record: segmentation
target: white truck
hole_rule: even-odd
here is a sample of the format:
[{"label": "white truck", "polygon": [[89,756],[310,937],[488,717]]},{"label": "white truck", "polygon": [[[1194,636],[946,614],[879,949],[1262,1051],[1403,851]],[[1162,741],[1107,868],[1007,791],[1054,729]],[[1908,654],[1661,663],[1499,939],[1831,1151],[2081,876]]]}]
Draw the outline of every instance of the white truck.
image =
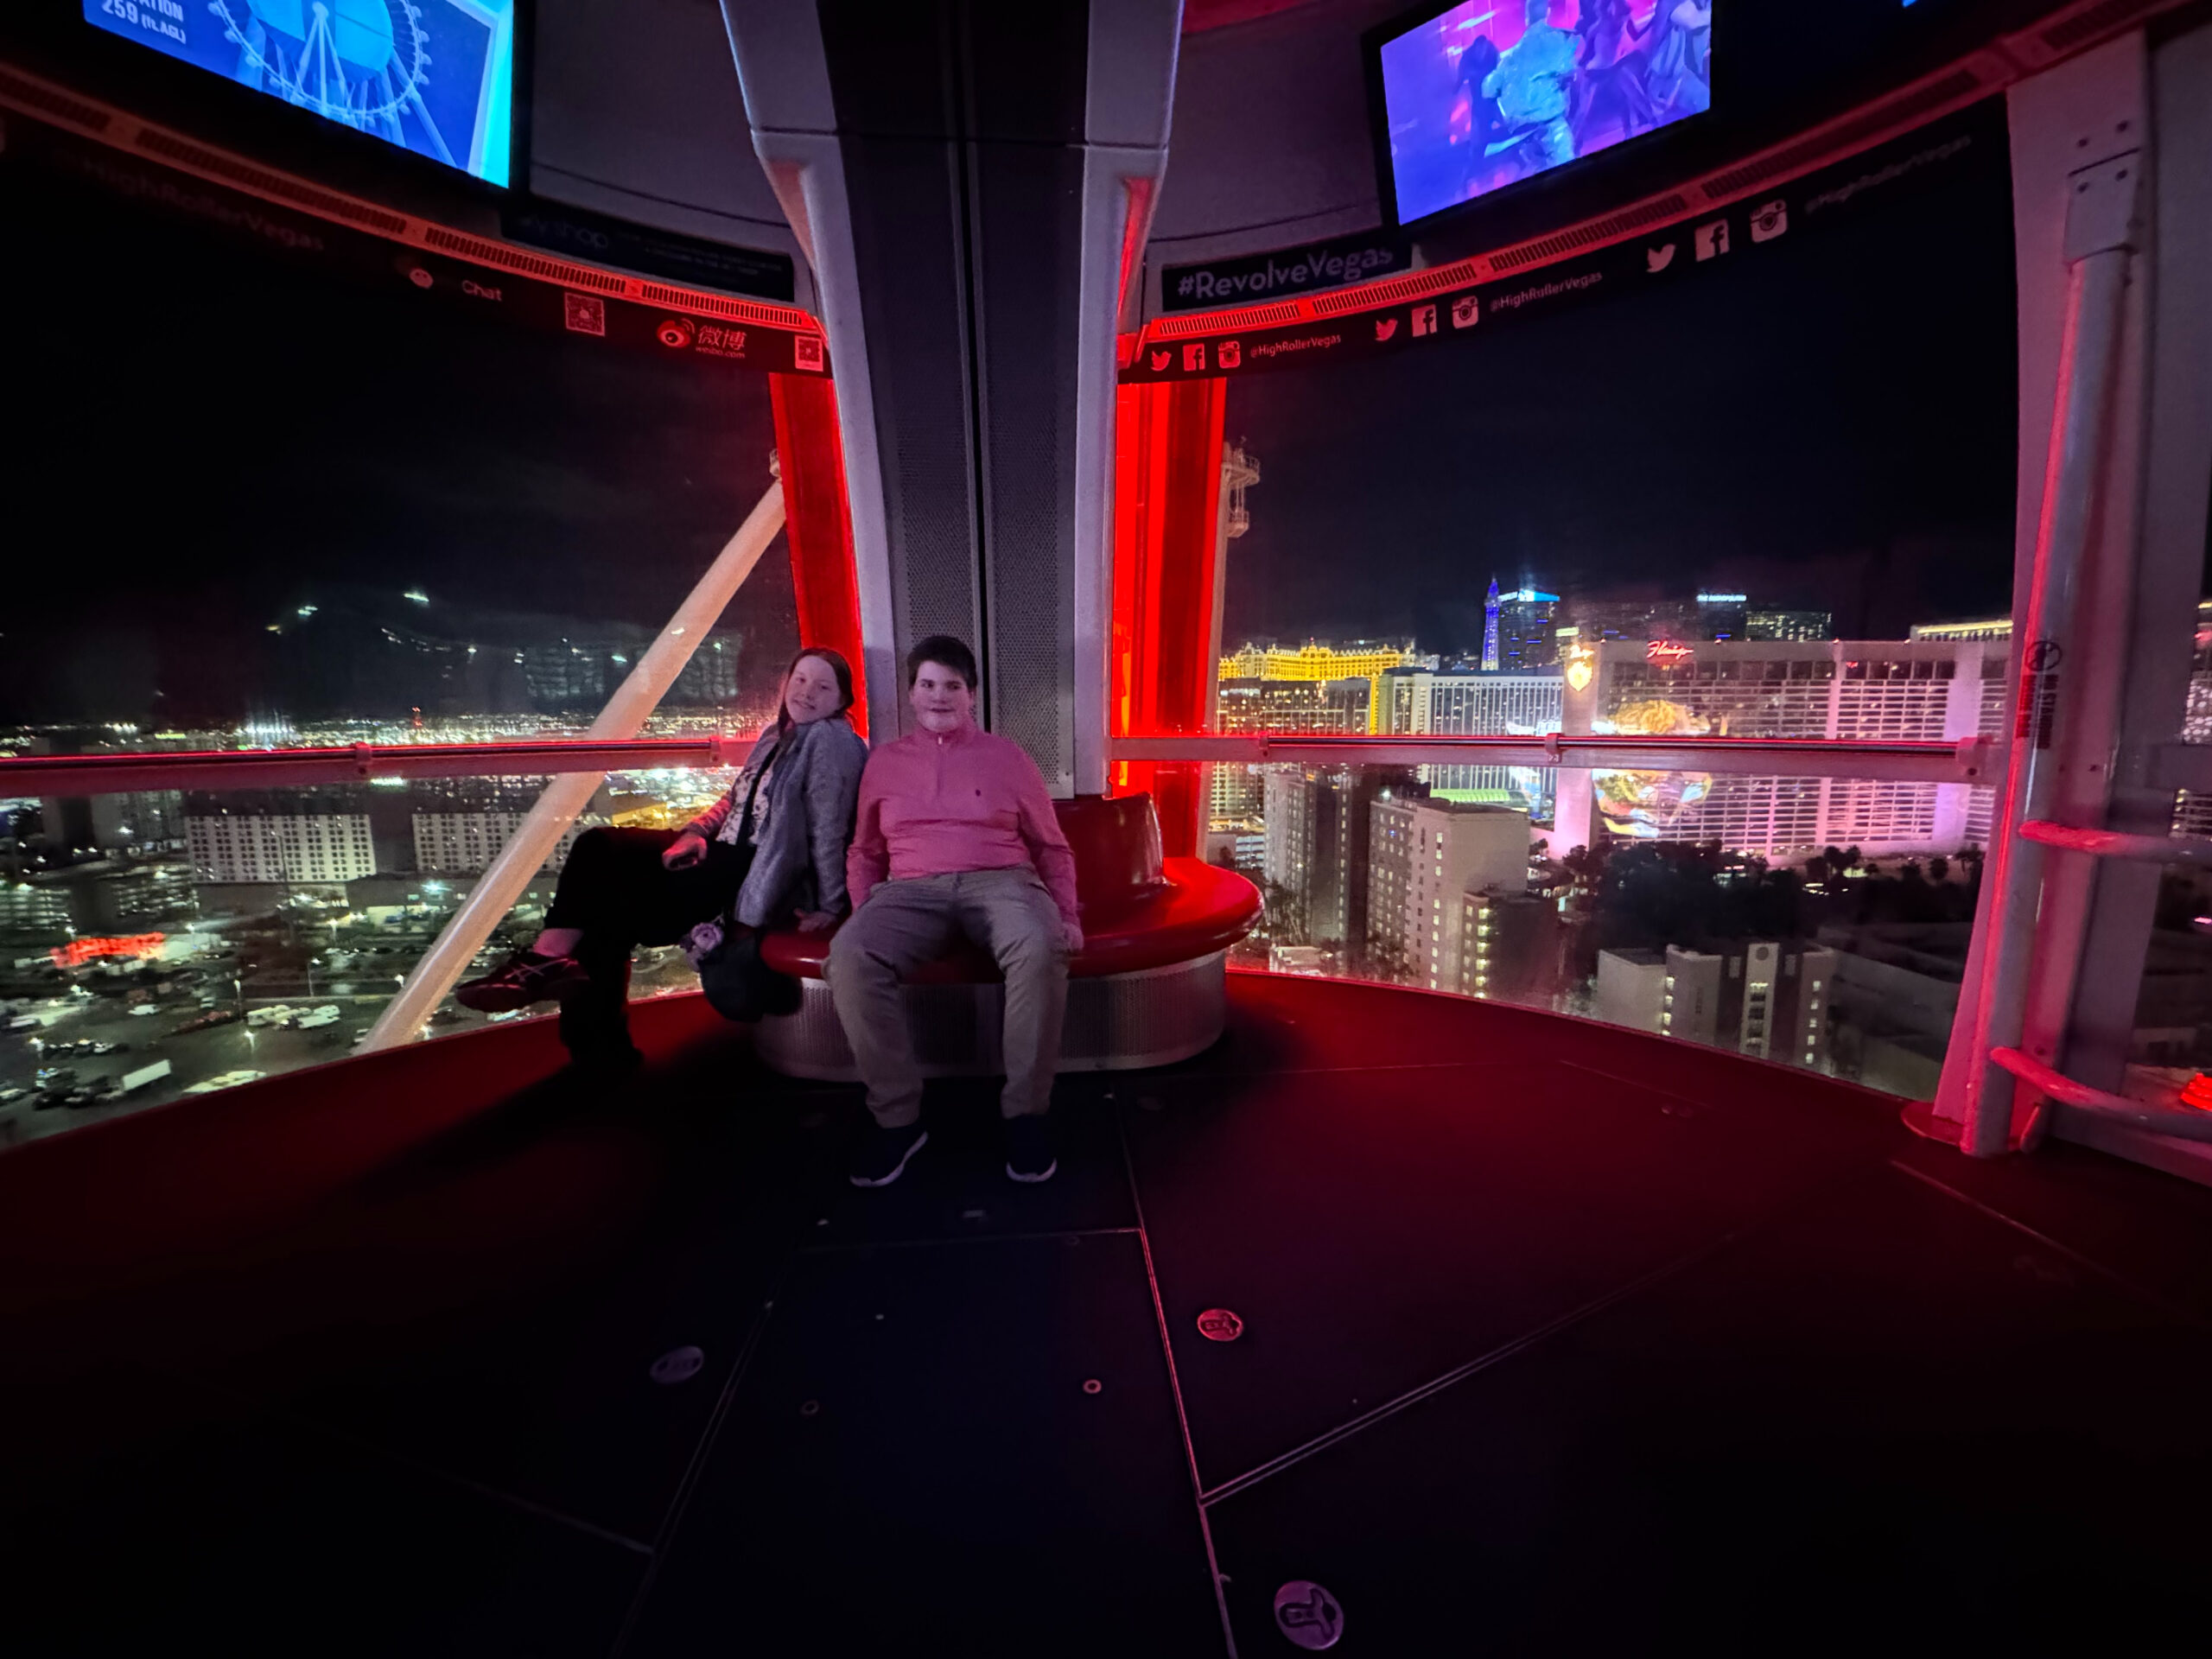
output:
[{"label": "white truck", "polygon": [[169,1059],[161,1059],[123,1074],[118,1081],[117,1093],[126,1095],[171,1075],[172,1068]]}]

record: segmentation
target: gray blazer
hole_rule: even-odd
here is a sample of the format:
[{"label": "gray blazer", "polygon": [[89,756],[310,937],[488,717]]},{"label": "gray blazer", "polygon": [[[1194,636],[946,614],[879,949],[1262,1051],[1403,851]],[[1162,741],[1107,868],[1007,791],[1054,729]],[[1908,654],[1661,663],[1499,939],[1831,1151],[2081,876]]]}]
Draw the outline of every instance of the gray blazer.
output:
[{"label": "gray blazer", "polygon": [[741,815],[755,777],[773,759],[767,785],[767,822],[735,903],[737,921],[757,928],[781,919],[793,910],[841,912],[848,907],[844,860],[854,827],[856,795],[868,747],[841,715],[794,727],[780,753],[774,728],[761,735],[729,792],[692,824],[709,838],[736,842],[742,832]]}]

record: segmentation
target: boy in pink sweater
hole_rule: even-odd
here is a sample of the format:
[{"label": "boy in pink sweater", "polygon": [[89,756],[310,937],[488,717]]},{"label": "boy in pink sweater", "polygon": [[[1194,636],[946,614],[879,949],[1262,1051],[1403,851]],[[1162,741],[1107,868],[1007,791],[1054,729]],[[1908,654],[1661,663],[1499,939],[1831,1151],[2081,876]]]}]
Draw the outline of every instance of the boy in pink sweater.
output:
[{"label": "boy in pink sweater", "polygon": [[1040,772],[1018,745],[981,730],[973,720],[977,667],[969,648],[950,636],[931,636],[907,655],[910,701],[920,729],[874,749],[862,777],[846,874],[853,915],[835,938],[826,972],[837,1011],[864,1081],[874,1123],[849,1175],[857,1186],[889,1185],[928,1139],[919,1120],[922,1087],[899,990],[903,976],[939,955],[963,934],[993,954],[1005,979],[1002,1046],[1007,1076],[1001,1103],[1007,1135],[1007,1173],[1019,1182],[1042,1182],[1056,1173],[1047,1117],[1065,1009],[1067,957],[1083,947],[1073,860]]}]

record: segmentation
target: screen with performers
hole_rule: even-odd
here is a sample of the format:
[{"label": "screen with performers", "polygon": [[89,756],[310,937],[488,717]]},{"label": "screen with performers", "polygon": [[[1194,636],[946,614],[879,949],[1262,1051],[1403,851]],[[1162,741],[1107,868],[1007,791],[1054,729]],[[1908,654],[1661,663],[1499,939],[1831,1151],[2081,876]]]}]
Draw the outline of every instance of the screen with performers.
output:
[{"label": "screen with performers", "polygon": [[82,0],[86,21],[340,124],[501,187],[510,182],[516,0]]},{"label": "screen with performers", "polygon": [[1467,0],[1380,43],[1380,79],[1396,221],[1409,223],[1701,112],[1709,108],[1712,0]]}]

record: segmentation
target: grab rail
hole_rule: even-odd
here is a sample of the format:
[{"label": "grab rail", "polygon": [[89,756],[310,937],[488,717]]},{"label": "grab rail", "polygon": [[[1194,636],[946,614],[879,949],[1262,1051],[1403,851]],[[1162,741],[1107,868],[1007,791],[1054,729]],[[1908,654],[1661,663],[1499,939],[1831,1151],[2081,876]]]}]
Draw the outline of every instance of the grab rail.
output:
[{"label": "grab rail", "polygon": [[2151,836],[2064,825],[2044,820],[2033,820],[2021,825],[2022,836],[2061,850],[2133,861],[2171,864],[2212,864],[2212,838]]},{"label": "grab rail", "polygon": [[1990,1052],[1992,1062],[2062,1107],[2152,1133],[2191,1140],[2212,1141],[2212,1111],[2162,1108],[2085,1085],[2015,1048],[1999,1046]]},{"label": "grab rail", "polygon": [[[2003,761],[2003,747],[1983,737],[1961,742],[1567,735],[1373,738],[1262,734],[1151,734],[1109,739],[1109,757],[1116,760],[1219,763],[1411,764],[1447,763],[1863,776],[1953,783],[1986,782]],[[0,797],[73,796],[149,791],[309,787],[388,779],[522,776],[623,770],[728,767],[741,763],[750,735],[717,735],[611,741],[574,738],[442,744],[369,744],[276,750],[143,752],[0,758]]]},{"label": "grab rail", "polygon": [[1382,735],[1257,734],[1141,734],[1109,739],[1109,761],[1233,764],[1477,764],[1522,766],[1860,777],[1903,781],[1985,785],[2001,776],[2006,750],[1992,737],[1976,736],[1960,741],[1878,741],[1812,738],[1732,738],[1557,733],[1499,736]]},{"label": "grab rail", "polygon": [[605,741],[582,738],[454,744],[368,744],[282,750],[122,753],[0,758],[0,797],[72,796],[147,791],[309,787],[379,779],[520,776],[625,770],[722,767],[740,765],[751,738],[715,736]]}]

